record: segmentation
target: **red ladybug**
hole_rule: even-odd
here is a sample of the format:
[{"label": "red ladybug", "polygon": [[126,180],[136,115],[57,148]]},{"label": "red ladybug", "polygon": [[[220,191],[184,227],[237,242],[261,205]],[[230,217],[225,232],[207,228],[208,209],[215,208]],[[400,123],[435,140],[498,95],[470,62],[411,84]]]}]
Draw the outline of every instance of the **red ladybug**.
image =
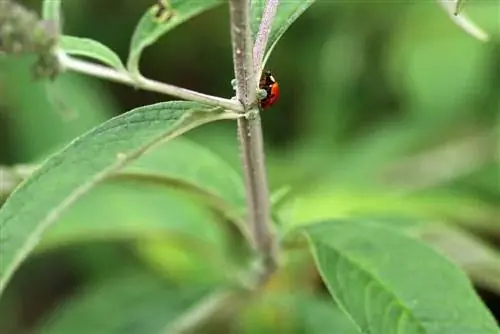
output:
[{"label": "red ladybug", "polygon": [[259,84],[259,88],[265,90],[267,94],[265,98],[260,101],[260,105],[262,109],[268,108],[274,104],[278,99],[280,94],[278,82],[275,80],[270,71],[265,71],[262,75]]}]

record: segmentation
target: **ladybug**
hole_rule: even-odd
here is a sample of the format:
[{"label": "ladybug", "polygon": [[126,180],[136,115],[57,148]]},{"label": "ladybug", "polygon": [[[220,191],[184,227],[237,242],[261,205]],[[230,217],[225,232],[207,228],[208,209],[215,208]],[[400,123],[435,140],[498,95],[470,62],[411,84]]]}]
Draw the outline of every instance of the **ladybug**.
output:
[{"label": "ladybug", "polygon": [[267,94],[265,98],[260,101],[260,105],[263,110],[273,105],[278,99],[280,94],[279,89],[279,85],[272,75],[270,71],[265,71],[262,75],[259,84],[259,88],[265,90]]}]

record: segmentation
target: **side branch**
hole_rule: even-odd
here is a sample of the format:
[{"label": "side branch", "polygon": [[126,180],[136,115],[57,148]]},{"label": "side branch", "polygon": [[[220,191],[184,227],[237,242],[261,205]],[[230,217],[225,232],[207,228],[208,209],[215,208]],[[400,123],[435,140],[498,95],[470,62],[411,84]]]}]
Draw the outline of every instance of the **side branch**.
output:
[{"label": "side branch", "polygon": [[242,105],[234,101],[204,94],[194,91],[141,77],[136,80],[129,73],[118,71],[108,67],[73,58],[60,51],[58,55],[61,65],[66,69],[104,79],[117,82],[142,89],[176,97],[183,99],[220,107],[237,112],[243,112]]}]

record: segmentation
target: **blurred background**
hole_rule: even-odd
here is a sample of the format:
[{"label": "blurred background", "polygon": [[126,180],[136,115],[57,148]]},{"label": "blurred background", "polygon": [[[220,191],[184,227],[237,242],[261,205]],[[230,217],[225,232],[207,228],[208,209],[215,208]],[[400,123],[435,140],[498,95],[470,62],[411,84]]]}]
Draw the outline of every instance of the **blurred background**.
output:
[{"label": "blurred background", "polygon": [[[493,0],[469,1],[466,11],[474,21],[493,36],[492,42],[485,44],[474,39],[455,26],[434,1],[322,1],[314,5],[291,27],[278,44],[267,65],[281,85],[281,99],[262,114],[270,183],[274,192],[289,186],[299,199],[294,203],[293,220],[299,223],[307,219],[353,215],[402,216],[456,224],[474,235],[496,253],[500,245],[500,175],[499,171],[500,83],[500,2]],[[69,73],[59,78],[51,86],[32,81],[29,69],[31,59],[10,59],[0,62],[0,165],[30,164],[39,161],[74,138],[111,117],[136,107],[161,101],[168,97]],[[95,240],[63,245],[37,253],[16,275],[5,298],[0,301],[0,334],[30,333],[63,302],[75,296],[81,287],[93,286],[93,282],[115,279],[136,268],[144,277],[134,277],[123,287],[125,291],[136,282],[156,282],[157,278],[148,271],[163,267],[173,281],[196,278],[179,248],[166,254],[160,242],[138,242]],[[141,64],[145,76],[205,93],[229,98],[233,94],[230,83],[233,77],[227,7],[222,5],[178,27],[145,51]],[[89,0],[64,1],[64,33],[76,36],[93,38],[109,46],[126,60],[130,38],[136,22],[153,1]],[[73,210],[67,219],[128,219],[132,215],[138,219],[159,219],[163,214],[158,207],[136,196],[137,187],[145,191],[145,185],[108,184]],[[188,134],[188,138],[209,148],[240,172],[235,127],[230,122],[205,126]],[[486,284],[477,284],[478,290],[492,311],[500,318],[500,270],[498,265]],[[21,2],[40,11],[40,0],[27,0]],[[77,329],[61,330],[46,333],[77,333]],[[124,207],[133,202],[133,213]],[[138,295],[157,294],[139,290]],[[178,301],[185,304],[193,296]],[[98,333],[115,333],[104,329]]]}]

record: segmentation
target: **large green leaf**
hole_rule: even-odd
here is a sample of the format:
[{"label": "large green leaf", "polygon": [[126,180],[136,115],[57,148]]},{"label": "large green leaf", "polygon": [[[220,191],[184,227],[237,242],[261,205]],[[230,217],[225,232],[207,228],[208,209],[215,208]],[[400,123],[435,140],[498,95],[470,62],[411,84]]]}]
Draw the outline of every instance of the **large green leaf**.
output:
[{"label": "large green leaf", "polygon": [[164,238],[173,236],[191,239],[193,245],[197,243],[217,244],[222,242],[221,230],[216,220],[216,216],[210,213],[209,208],[204,207],[189,197],[173,189],[166,188],[160,184],[149,184],[134,180],[120,181],[111,179],[104,181],[85,195],[62,215],[58,222],[51,227],[44,236],[39,245],[40,250],[57,247],[67,244],[101,240],[109,240],[130,239],[144,237],[159,237]]},{"label": "large green leaf", "polygon": [[476,199],[462,199],[458,197],[448,197],[432,196],[400,198],[390,196],[386,197],[380,194],[348,195],[339,194],[333,196],[325,193],[317,196],[299,198],[289,206],[280,209],[278,213],[282,216],[281,221],[286,223],[285,228],[290,229],[296,226],[320,220],[348,217],[375,220],[390,228],[421,239],[447,255],[463,269],[472,278],[475,283],[494,291],[500,291],[500,253],[485,244],[482,240],[451,224],[444,224],[436,222],[436,215],[446,222],[453,222],[457,220],[485,220],[484,224],[472,223],[463,227],[483,231],[483,233],[495,233],[495,224],[489,223],[500,214],[500,210],[490,210]]},{"label": "large green leaf", "polygon": [[149,8],[143,15],[138,23],[132,36],[127,65],[128,70],[135,75],[139,75],[139,63],[142,52],[147,47],[153,44],[163,35],[172,29],[191,18],[224,2],[220,0],[206,0],[202,1],[182,0],[161,0]]},{"label": "large green leaf", "polygon": [[193,190],[195,194],[202,195],[207,202],[211,202],[221,210],[232,212],[225,212],[233,218],[240,216],[245,209],[245,190],[241,176],[228,164],[210,150],[184,138],[177,138],[165,145],[160,146],[145,154],[139,159],[119,172],[115,177],[119,179],[134,179],[146,182],[161,183],[170,186],[178,187],[188,190]]},{"label": "large green leaf", "polygon": [[45,230],[58,219],[61,213],[85,193],[101,181],[133,160],[158,143],[175,137],[199,125],[216,120],[236,118],[237,117],[218,108],[211,108],[195,103],[174,101],[141,107],[108,121],[74,141],[50,158],[26,181],[13,193],[0,210],[0,230],[4,240],[1,245],[0,252],[2,259],[0,263],[0,293],[4,289],[9,279],[20,264],[37,244]]},{"label": "large green leaf", "polygon": [[[279,1],[278,7],[275,16],[269,36],[269,40],[265,49],[263,65],[264,66],[272,50],[285,32],[298,17],[316,1],[314,0],[298,0],[296,1]],[[251,4],[252,10],[251,19],[252,35],[255,42],[259,29],[266,2],[266,0],[252,0]]]},{"label": "large green leaf", "polygon": [[64,35],[60,39],[60,46],[62,50],[71,55],[81,56],[95,59],[120,71],[126,71],[124,66],[118,55],[108,47],[97,41],[90,39]]},{"label": "large green leaf", "polygon": [[[209,150],[184,138],[176,138],[148,152],[108,180],[93,189],[70,208],[42,239],[37,251],[43,251],[64,245],[99,240],[133,240],[139,238],[147,243],[147,258],[154,258],[155,266],[164,267],[171,273],[174,271],[185,277],[189,270],[200,271],[202,266],[208,266],[211,270],[205,269],[205,275],[195,275],[191,278],[206,280],[211,272],[222,272],[228,270],[227,264],[228,252],[234,251],[227,248],[227,225],[222,225],[221,214],[230,219],[241,229],[245,229],[242,213],[244,209],[244,190],[242,180],[233,169]],[[6,181],[16,182],[23,177],[17,174],[23,171],[4,169],[0,168],[0,179],[4,171]],[[179,256],[174,258],[172,254],[185,247],[193,250],[193,254]],[[186,263],[186,259],[197,255],[204,261]],[[162,236],[155,243],[150,238],[155,236]],[[9,189],[16,185],[8,184],[4,185]],[[200,205],[196,199],[201,199],[204,205]],[[212,210],[216,211],[219,215],[214,215]],[[3,192],[0,186],[0,198]]]},{"label": "large green leaf", "polygon": [[474,291],[472,285],[464,274],[456,266],[441,255],[416,240],[394,231],[374,224],[355,221],[330,221],[312,225],[304,229],[313,251],[314,257],[322,277],[330,292],[337,302],[349,315],[362,333],[381,334],[393,333],[462,334],[499,334],[499,329],[493,318]]},{"label": "large green leaf", "polygon": [[[37,249],[40,252],[68,245],[80,244],[95,241],[137,241],[139,254],[155,267],[169,276],[184,282],[189,281],[220,281],[229,270],[228,261],[230,252],[228,239],[229,233],[219,216],[213,214],[212,208],[201,205],[190,196],[161,184],[146,183],[139,180],[122,180],[110,179],[93,189],[70,208],[52,228],[48,230]],[[202,270],[204,275],[197,275]],[[161,248],[161,252],[155,251]]]},{"label": "large green leaf", "polygon": [[120,334],[125,333],[134,334],[161,333],[165,327],[205,294],[207,289],[198,287],[180,287],[149,274],[143,273],[130,273],[119,277],[105,280],[86,287],[78,294],[60,306],[46,319],[37,333],[50,334],[86,334],[93,333]]}]

